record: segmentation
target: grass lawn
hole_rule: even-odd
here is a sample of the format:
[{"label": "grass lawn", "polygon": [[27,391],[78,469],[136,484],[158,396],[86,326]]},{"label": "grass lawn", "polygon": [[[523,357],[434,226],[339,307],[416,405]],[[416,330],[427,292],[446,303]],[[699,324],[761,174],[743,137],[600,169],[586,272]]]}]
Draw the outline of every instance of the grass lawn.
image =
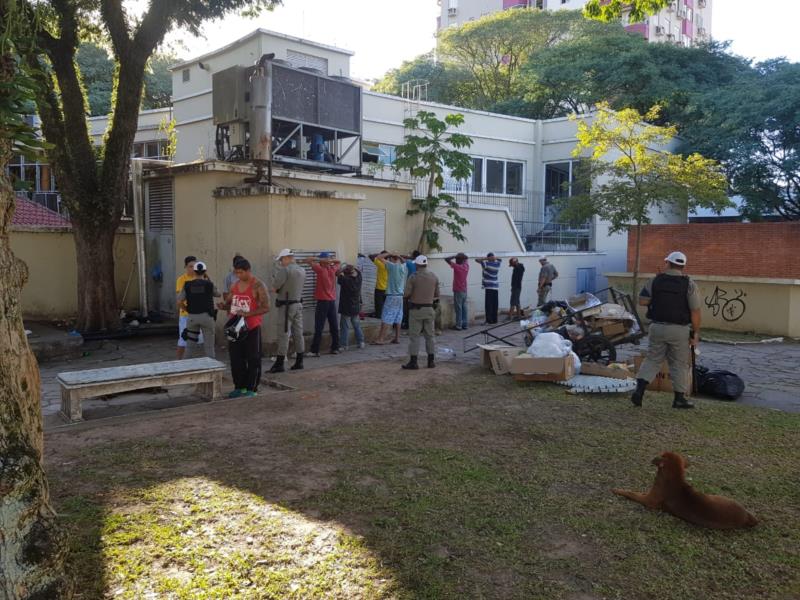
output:
[{"label": "grass lawn", "polygon": [[[376,362],[351,368],[345,378],[334,370],[309,371],[301,391],[255,400],[222,403],[139,422],[106,423],[47,435],[48,467],[55,504],[71,534],[70,564],[81,598],[158,599],[414,598],[445,599],[784,599],[800,597],[800,487],[798,483],[800,416],[704,400],[695,411],[673,411],[668,395],[648,394],[643,410],[632,409],[624,396],[571,396],[548,384],[522,385],[471,367],[453,364],[411,375],[382,371],[393,384],[382,390]],[[702,491],[734,497],[762,520],[754,530],[727,532],[703,530],[612,495],[610,487],[647,490],[655,473],[649,461],[664,449],[687,454],[693,484]]]}]

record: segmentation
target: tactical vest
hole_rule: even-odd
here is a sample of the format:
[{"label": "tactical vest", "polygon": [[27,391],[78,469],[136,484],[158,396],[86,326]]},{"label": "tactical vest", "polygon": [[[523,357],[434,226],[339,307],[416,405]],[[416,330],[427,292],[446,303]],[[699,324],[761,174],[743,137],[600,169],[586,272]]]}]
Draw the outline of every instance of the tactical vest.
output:
[{"label": "tactical vest", "polygon": [[647,314],[649,319],[656,322],[686,325],[691,323],[691,313],[688,300],[689,278],[685,276],[671,275],[661,273],[654,278],[651,288],[651,299]]},{"label": "tactical vest", "polygon": [[184,287],[187,305],[187,312],[190,314],[201,314],[206,313],[213,317],[214,313],[214,303],[213,294],[214,286],[211,281],[204,279],[196,279],[185,282]]}]

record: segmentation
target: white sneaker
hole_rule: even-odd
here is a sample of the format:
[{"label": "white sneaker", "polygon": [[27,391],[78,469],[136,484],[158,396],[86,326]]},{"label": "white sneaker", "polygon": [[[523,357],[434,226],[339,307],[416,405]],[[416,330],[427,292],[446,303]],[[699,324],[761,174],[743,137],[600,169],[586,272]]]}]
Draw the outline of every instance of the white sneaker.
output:
[{"label": "white sneaker", "polygon": [[365,349],[366,347],[366,346],[365,342],[362,342],[358,344],[358,348],[361,349]]}]

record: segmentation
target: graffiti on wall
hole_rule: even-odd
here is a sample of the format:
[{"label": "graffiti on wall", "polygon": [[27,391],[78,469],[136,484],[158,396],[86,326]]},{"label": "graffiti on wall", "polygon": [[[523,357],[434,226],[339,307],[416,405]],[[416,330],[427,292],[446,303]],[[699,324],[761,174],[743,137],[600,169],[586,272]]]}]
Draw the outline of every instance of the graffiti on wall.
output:
[{"label": "graffiti on wall", "polygon": [[705,305],[711,310],[714,317],[721,316],[725,321],[732,322],[739,320],[746,311],[746,305],[743,299],[747,295],[741,290],[733,290],[734,296],[729,297],[727,291],[716,286],[712,295],[705,298]]}]

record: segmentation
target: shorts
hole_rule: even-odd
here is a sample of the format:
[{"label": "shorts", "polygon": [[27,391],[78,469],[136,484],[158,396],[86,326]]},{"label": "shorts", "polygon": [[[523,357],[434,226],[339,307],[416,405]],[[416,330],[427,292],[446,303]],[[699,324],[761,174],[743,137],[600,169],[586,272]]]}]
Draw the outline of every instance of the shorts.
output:
[{"label": "shorts", "polygon": [[521,307],[520,299],[521,295],[521,288],[512,288],[511,293],[510,306],[515,307]]},{"label": "shorts", "polygon": [[[188,315],[186,316],[179,316],[179,327],[178,346],[183,348],[187,347],[187,341],[182,338],[182,333],[186,328],[188,320]],[[203,338],[202,331],[200,331],[199,334],[198,344],[203,344]]]},{"label": "shorts", "polygon": [[387,295],[384,304],[381,319],[384,324],[391,325],[401,324],[403,319],[403,295]]}]

